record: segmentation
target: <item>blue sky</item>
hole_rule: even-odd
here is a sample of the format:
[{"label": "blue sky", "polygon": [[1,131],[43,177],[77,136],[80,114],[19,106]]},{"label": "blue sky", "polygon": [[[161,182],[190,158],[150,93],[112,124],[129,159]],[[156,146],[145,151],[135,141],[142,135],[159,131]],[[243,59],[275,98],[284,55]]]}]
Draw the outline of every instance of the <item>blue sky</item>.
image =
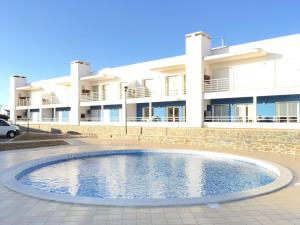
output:
[{"label": "blue sky", "polygon": [[230,45],[242,43],[279,36],[300,33],[300,0],[253,0],[249,1],[235,0],[228,0],[224,1],[216,0],[205,1],[199,0],[100,0],[11,0],[0,0],[0,105],[6,105],[8,101],[9,78],[11,74],[18,74],[27,76],[32,81],[60,76],[69,74],[69,62],[78,59],[90,62],[93,70],[98,70],[104,67],[111,67],[143,61],[184,54],[185,45],[184,34],[201,30],[210,34],[213,39],[213,46],[219,46],[221,37],[225,37],[225,44]]}]

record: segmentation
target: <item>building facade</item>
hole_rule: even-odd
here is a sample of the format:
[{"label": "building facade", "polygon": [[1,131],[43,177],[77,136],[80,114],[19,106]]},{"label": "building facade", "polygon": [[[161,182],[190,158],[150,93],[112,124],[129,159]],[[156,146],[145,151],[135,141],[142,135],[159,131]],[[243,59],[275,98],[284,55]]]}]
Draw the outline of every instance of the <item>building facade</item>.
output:
[{"label": "building facade", "polygon": [[211,127],[270,128],[300,128],[300,34],[287,36],[232,46],[223,46],[216,48],[211,48],[211,38],[203,31],[186,35],[186,50],[185,55],[112,68],[106,68],[93,73],[89,64],[81,61],[72,61],[69,75],[57,78],[28,83],[25,76],[12,76],[10,83],[10,114],[12,122],[24,123],[28,120],[32,123],[54,123],[80,125],[122,125],[127,122],[129,126]]}]

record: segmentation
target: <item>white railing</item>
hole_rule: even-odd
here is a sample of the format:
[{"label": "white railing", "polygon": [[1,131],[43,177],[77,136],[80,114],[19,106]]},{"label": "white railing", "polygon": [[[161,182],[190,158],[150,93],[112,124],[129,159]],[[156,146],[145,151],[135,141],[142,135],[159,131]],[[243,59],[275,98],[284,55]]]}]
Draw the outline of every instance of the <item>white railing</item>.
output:
[{"label": "white railing", "polygon": [[42,105],[55,104],[59,104],[60,102],[57,96],[43,96],[42,99]]},{"label": "white railing", "polygon": [[154,116],[150,118],[148,117],[128,117],[127,120],[129,122],[186,122],[186,118],[184,117],[164,117]]},{"label": "white railing", "polygon": [[186,94],[186,90],[185,88],[183,89],[167,89],[166,91],[166,95],[169,96],[173,96],[184,95]]},{"label": "white railing", "polygon": [[150,89],[146,87],[138,87],[134,88],[129,88],[127,91],[127,98],[142,98],[151,97],[151,93],[152,94]]},{"label": "white railing", "polygon": [[102,121],[101,117],[87,117],[85,118],[81,118],[80,121],[85,122],[102,122]]},{"label": "white railing", "polygon": [[80,97],[80,99],[82,102],[99,101],[111,100],[112,98],[107,93],[103,92],[92,92],[88,93],[82,93]]},{"label": "white railing", "polygon": [[40,119],[40,118],[35,119],[31,118],[17,118],[17,122],[28,122],[26,121],[33,122],[69,122],[69,118],[44,118]]},{"label": "white railing", "polygon": [[221,79],[217,79],[205,80],[204,83],[204,91],[207,92],[222,92],[229,91],[230,89],[230,85],[229,78],[219,78]]},{"label": "white railing", "polygon": [[295,123],[300,122],[300,118],[296,116],[258,116],[257,118],[257,122],[274,123]]},{"label": "white railing", "polygon": [[[255,120],[251,117],[230,116],[206,116],[205,118],[205,122],[228,122],[232,123],[233,122],[244,123],[248,123],[255,122]],[[288,116],[290,117],[282,116],[258,116],[256,120],[257,122],[264,123],[295,123],[300,122],[300,118],[296,116]]]},{"label": "white railing", "polygon": [[254,121],[252,117],[248,117],[234,116],[206,116],[205,118],[205,122],[240,122],[245,123],[252,122]]},{"label": "white railing", "polygon": [[29,100],[25,99],[19,99],[17,102],[17,106],[30,106],[31,104],[30,98]]},{"label": "white railing", "polygon": [[83,122],[121,122],[121,118],[119,117],[111,117],[104,121],[102,118],[98,117],[88,117],[86,118],[81,118],[80,121]]}]

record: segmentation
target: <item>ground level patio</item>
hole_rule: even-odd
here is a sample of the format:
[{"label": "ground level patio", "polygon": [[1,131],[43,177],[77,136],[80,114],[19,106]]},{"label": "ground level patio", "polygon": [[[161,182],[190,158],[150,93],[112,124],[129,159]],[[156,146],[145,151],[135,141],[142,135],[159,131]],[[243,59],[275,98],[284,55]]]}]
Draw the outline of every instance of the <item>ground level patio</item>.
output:
[{"label": "ground level patio", "polygon": [[[126,224],[130,225],[139,224],[145,225],[150,224],[156,225],[161,224],[240,224],[244,225],[253,224],[300,224],[300,186],[299,182],[300,166],[300,156],[296,156],[279,153],[234,150],[230,151],[226,150],[229,153],[261,159],[281,164],[291,169],[295,177],[293,182],[287,187],[281,190],[267,195],[239,201],[214,205],[185,206],[177,207],[145,207],[141,208],[127,207],[108,207],[85,205],[69,204],[44,200],[30,197],[19,194],[9,190],[0,184],[0,225],[35,225],[40,224],[47,225],[62,224],[66,225],[81,224],[87,225],[102,224]],[[57,155],[66,153],[110,149],[129,149],[157,147],[162,148],[181,148],[202,150],[201,148],[186,146],[159,144],[151,144],[126,141],[102,140],[95,138],[74,138],[66,140],[72,144],[67,146],[0,152],[0,172],[7,168],[24,161],[51,155]],[[218,149],[205,149],[220,152],[226,152]]]}]

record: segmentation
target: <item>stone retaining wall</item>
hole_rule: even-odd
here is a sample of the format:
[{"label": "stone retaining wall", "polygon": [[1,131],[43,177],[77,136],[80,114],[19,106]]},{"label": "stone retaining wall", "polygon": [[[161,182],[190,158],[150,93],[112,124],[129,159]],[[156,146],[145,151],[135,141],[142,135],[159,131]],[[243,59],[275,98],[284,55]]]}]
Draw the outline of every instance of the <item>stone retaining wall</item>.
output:
[{"label": "stone retaining wall", "polygon": [[124,127],[116,126],[83,125],[81,126],[65,125],[30,125],[31,131],[45,131],[55,133],[76,133],[89,136],[96,136],[103,139],[126,140],[161,143],[186,145],[197,146],[201,147],[243,150],[273,152],[277,152],[287,154],[300,155],[300,130],[281,130],[259,129],[241,129],[207,128],[171,128],[139,127],[128,127],[128,133],[126,136]]}]

